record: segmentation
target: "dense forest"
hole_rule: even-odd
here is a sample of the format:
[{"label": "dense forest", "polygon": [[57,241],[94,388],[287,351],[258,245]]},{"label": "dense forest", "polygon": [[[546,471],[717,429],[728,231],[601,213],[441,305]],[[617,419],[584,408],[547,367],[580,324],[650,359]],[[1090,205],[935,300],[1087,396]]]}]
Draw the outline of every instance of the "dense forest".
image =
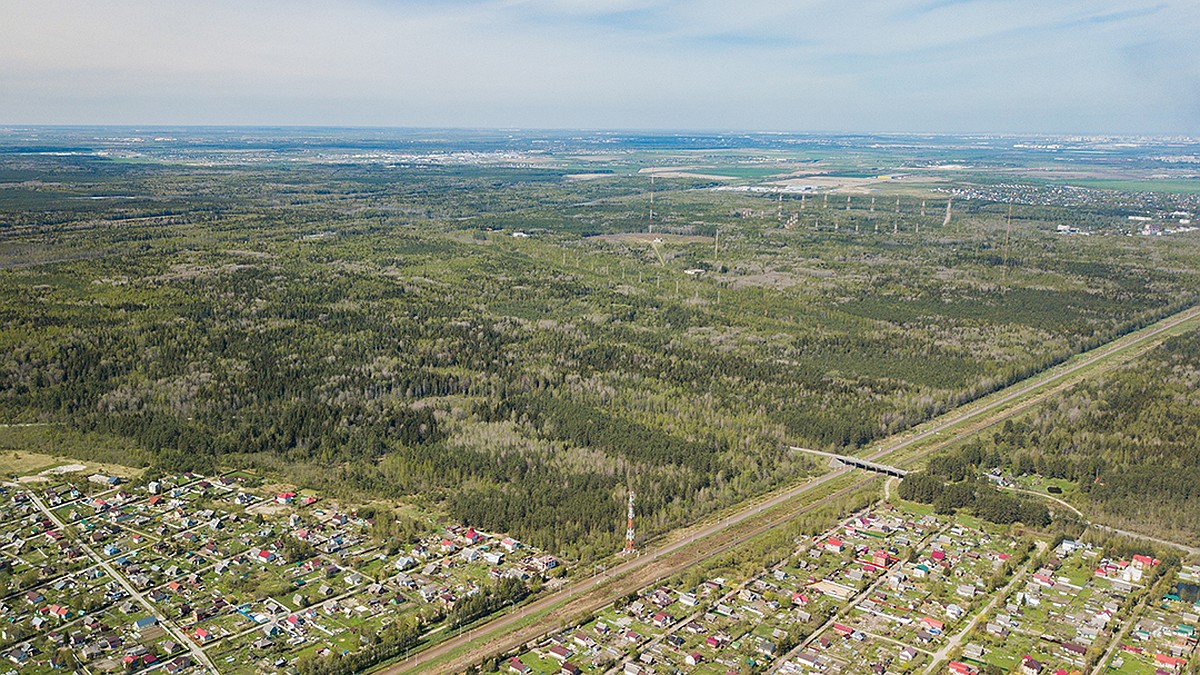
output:
[{"label": "dense forest", "polygon": [[1043,528],[1051,523],[1049,508],[1035,497],[1027,497],[1004,492],[981,477],[981,469],[997,464],[995,457],[990,457],[974,446],[964,450],[933,458],[925,471],[910,474],[902,480],[898,492],[901,498],[932,505],[937,513],[952,514],[963,508],[983,519],[996,524],[1022,523],[1035,528]]},{"label": "dense forest", "polygon": [[[637,490],[641,533],[649,536],[818,468],[786,445],[853,451],[1190,304],[1197,299],[1197,242],[1111,236],[1065,237],[1054,233],[1055,219],[1075,216],[1117,228],[1124,216],[1109,204],[1091,211],[1018,206],[1013,226],[1002,203],[964,199],[948,227],[928,196],[897,196],[897,212],[884,214],[863,203],[816,213],[816,201],[719,190],[704,177],[663,177],[657,182],[655,235],[646,236],[646,179],[621,166],[575,180],[581,159],[533,166],[466,164],[140,162],[30,153],[5,158],[0,195],[0,420],[57,422],[93,434],[134,440],[160,469],[208,471],[233,466],[256,467],[298,484],[339,492],[403,497],[487,530],[506,531],[567,556],[587,558],[619,548],[627,489]],[[1067,405],[1006,428],[995,440],[1019,466],[1069,477],[1113,512],[1151,486],[1176,503],[1194,490],[1195,351],[1183,340],[1163,350],[1155,370],[1078,390]],[[1172,523],[1195,522],[1184,508]],[[1086,422],[1077,434],[1063,420]]]},{"label": "dense forest", "polygon": [[1190,542],[1200,528],[1200,334],[1194,331],[1172,338],[1113,373],[1080,384],[1019,419],[1006,422],[998,432],[971,445],[991,457],[985,464],[1003,467],[1017,474],[1035,474],[1074,481],[1084,512],[1099,522]]}]

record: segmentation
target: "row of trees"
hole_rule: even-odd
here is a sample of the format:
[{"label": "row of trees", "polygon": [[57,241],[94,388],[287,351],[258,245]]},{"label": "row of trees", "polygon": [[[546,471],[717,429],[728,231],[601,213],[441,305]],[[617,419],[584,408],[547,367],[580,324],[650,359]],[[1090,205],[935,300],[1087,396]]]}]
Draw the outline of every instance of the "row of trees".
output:
[{"label": "row of trees", "polygon": [[[857,447],[967,401],[1164,311],[1195,290],[1183,261],[1154,272],[1126,241],[1060,241],[1016,232],[1022,268],[1001,288],[988,227],[965,227],[917,246],[835,239],[763,226],[754,218],[729,221],[732,207],[754,205],[755,197],[692,191],[671,207],[681,226],[704,235],[721,225],[721,261],[713,260],[707,241],[668,243],[661,258],[644,244],[580,238],[581,229],[610,230],[628,214],[636,180],[565,183],[554,170],[475,167],[405,167],[403,181],[374,167],[226,168],[212,172],[72,165],[70,170],[156,199],[105,204],[64,198],[41,225],[56,238],[34,242],[56,262],[0,272],[0,417],[61,420],[81,429],[135,441],[160,470],[210,472],[234,463],[255,466],[330,492],[407,497],[447,509],[457,519],[581,557],[613,549],[620,539],[622,501],[630,486],[638,491],[639,530],[650,535],[763,490],[812,468],[781,449],[788,443],[831,448]],[[487,225],[543,229],[528,241],[487,234]],[[699,278],[683,277],[684,264],[712,271]],[[518,441],[494,442],[498,428]]]},{"label": "row of trees", "polygon": [[1173,538],[1190,539],[1200,524],[1200,447],[1196,443],[1200,430],[1200,334],[1193,330],[1168,339],[1130,364],[1093,381],[1084,382],[1019,419],[1008,422],[989,439],[975,444],[978,449],[1001,459],[1000,465],[1018,474],[1036,474],[1073,481],[1092,512],[1110,522]]},{"label": "row of trees", "polygon": [[427,625],[418,615],[408,614],[397,619],[377,633],[365,636],[370,643],[359,650],[342,653],[334,652],[322,657],[310,652],[306,654],[296,661],[295,666],[301,675],[351,675],[364,672],[378,664],[402,656],[405,652],[418,644]]},{"label": "row of trees", "polygon": [[974,458],[985,456],[972,450],[935,457],[923,472],[911,473],[902,480],[898,492],[900,498],[933,505],[938,513],[951,514],[960,509],[968,509],[979,517],[996,524],[1009,524],[1019,522],[1038,528],[1048,526],[1052,520],[1047,507],[1039,501],[1003,492],[989,482],[978,478],[981,467]]}]

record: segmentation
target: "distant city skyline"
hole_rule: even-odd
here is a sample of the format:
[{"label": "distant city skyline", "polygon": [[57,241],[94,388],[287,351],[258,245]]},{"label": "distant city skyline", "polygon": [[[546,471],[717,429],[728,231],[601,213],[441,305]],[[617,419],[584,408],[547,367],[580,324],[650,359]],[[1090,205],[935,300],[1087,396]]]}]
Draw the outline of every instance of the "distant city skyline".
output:
[{"label": "distant city skyline", "polygon": [[214,2],[0,1],[0,124],[247,125],[675,129],[847,132],[1158,134],[1200,134],[1200,58],[1196,58],[1200,5],[1187,1],[1114,2],[1106,0],[899,0],[892,2],[717,2],[713,0],[393,0]]}]

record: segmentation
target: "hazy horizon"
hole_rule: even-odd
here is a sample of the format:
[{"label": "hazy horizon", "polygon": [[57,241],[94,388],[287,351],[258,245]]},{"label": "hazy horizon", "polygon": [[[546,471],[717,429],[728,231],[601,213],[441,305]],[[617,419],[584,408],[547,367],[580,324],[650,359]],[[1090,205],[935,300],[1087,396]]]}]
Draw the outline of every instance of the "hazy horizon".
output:
[{"label": "hazy horizon", "polygon": [[6,20],[0,30],[0,125],[411,128],[849,133],[1061,135],[1192,135],[1200,133],[1200,61],[1194,58],[1194,36],[1200,28],[1200,8],[1185,2],[914,0],[846,6],[832,1],[720,3],[707,0],[456,0],[357,0],[352,2],[156,3],[140,0],[90,3],[56,0],[33,4],[0,0]]},{"label": "hazy horizon", "polygon": [[0,123],[0,133],[16,133],[24,130],[81,131],[116,129],[134,131],[199,131],[210,132],[254,130],[258,131],[375,132],[416,133],[422,132],[455,133],[477,133],[484,132],[534,135],[539,134],[620,134],[659,137],[712,136],[810,137],[821,139],[864,137],[871,138],[933,138],[945,139],[1020,138],[1046,140],[1091,139],[1144,139],[1200,142],[1200,133],[1152,132],[1040,132],[979,130],[954,132],[940,131],[888,131],[836,129],[754,129],[618,127],[524,127],[372,125],[318,124],[263,124],[77,123]]}]

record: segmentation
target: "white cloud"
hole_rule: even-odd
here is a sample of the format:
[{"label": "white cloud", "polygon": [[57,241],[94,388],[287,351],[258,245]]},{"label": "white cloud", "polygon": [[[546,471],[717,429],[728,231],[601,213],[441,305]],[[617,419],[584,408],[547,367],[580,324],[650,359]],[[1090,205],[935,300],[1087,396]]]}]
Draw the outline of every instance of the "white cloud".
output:
[{"label": "white cloud", "polygon": [[0,0],[0,122],[267,123],[523,126],[670,127],[881,130],[1200,131],[1200,67],[1190,51],[1200,12],[1185,0],[1165,4],[1087,0],[902,0],[898,2],[661,0],[406,0],[214,2],[38,0]]}]

